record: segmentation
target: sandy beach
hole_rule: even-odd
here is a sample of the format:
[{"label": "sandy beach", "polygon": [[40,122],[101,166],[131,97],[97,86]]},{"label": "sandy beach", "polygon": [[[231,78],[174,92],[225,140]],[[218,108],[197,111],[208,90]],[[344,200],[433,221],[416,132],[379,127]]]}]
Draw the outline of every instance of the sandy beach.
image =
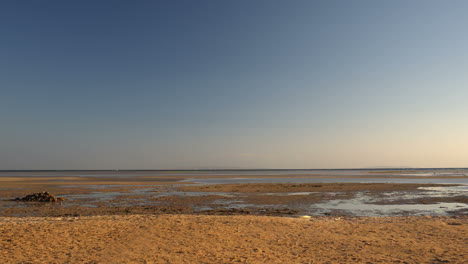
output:
[{"label": "sandy beach", "polygon": [[209,0],[186,1],[0,1],[0,264],[243,264],[365,264],[388,263],[413,264],[468,263],[468,74],[468,38],[466,33],[468,1],[219,1]]},{"label": "sandy beach", "polygon": [[[468,217],[463,207],[453,207],[458,210],[441,209],[440,202],[467,205],[467,197],[459,185],[382,183],[259,183],[198,185],[182,180],[188,177],[88,177],[6,177],[0,178],[2,183],[0,207],[0,263],[235,263],[464,263],[468,252]],[[366,201],[365,207],[373,206],[382,207],[388,204],[403,208],[408,205],[417,207],[430,206],[446,215],[414,216],[418,211],[403,212],[403,216],[358,217],[340,210],[314,214],[305,218],[300,216],[320,203],[339,203],[356,200],[361,195],[386,199]],[[45,190],[66,199],[59,203],[13,201],[18,197]],[[454,194],[431,190],[434,188],[456,188]],[[392,199],[388,200],[388,194],[396,194]],[[240,199],[246,206],[239,204]]]},{"label": "sandy beach", "polygon": [[465,263],[468,252],[467,241],[468,217],[407,217],[351,218],[322,217],[309,219],[259,216],[206,216],[184,215],[132,215],[119,216],[20,218],[0,217],[0,258],[3,263]]}]

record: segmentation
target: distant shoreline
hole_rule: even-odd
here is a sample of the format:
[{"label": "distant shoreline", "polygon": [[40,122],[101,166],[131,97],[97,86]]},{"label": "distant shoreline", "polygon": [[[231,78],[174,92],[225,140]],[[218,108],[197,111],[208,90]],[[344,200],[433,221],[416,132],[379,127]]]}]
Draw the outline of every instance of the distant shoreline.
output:
[{"label": "distant shoreline", "polygon": [[81,171],[92,172],[133,172],[138,171],[145,172],[143,171],[160,172],[170,172],[179,171],[188,172],[195,171],[193,172],[214,171],[276,171],[380,171],[399,170],[403,171],[412,170],[468,170],[468,167],[451,167],[417,168],[406,167],[404,168],[340,168],[336,169],[332,168],[316,169],[73,169],[55,170],[51,169],[45,170],[0,170],[0,172],[77,172]]}]

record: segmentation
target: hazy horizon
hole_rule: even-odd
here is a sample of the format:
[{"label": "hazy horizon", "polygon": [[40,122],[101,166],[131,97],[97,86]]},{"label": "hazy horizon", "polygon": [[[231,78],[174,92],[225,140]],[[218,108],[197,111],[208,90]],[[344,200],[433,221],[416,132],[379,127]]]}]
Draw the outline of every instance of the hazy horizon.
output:
[{"label": "hazy horizon", "polygon": [[468,168],[468,34],[467,1],[357,1],[215,1],[211,0],[179,1],[10,1],[0,2],[0,170],[53,169],[151,169],[214,168],[362,168],[403,165],[418,168]]},{"label": "hazy horizon", "polygon": [[147,171],[165,171],[169,172],[186,171],[248,171],[316,171],[342,171],[351,170],[355,171],[364,170],[373,171],[371,170],[380,171],[403,170],[413,171],[412,170],[418,171],[429,170],[427,171],[436,170],[467,170],[468,167],[429,167],[425,168],[415,167],[401,167],[375,166],[377,167],[353,168],[283,168],[279,169],[267,168],[229,168],[225,167],[219,168],[181,168],[159,169],[138,169],[134,168],[126,169],[79,169],[34,169],[0,170],[0,172],[13,172],[17,171],[19,172],[23,171],[30,172],[49,172],[72,171],[92,171],[115,172]]}]

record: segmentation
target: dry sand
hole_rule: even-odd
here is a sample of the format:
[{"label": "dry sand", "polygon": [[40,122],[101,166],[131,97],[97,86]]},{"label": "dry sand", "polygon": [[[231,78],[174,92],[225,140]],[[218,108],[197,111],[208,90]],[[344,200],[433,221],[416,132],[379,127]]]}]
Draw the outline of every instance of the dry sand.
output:
[{"label": "dry sand", "polygon": [[464,216],[456,217],[393,217],[371,218],[313,218],[309,219],[256,216],[136,215],[127,216],[109,216],[50,218],[0,218],[0,258],[2,263],[465,263],[468,254],[467,233],[468,218]]},{"label": "dry sand", "polygon": [[[182,178],[160,177],[116,178],[96,177],[0,177],[1,216],[15,216],[20,215],[28,217],[0,217],[0,263],[210,263],[465,263],[468,255],[468,215],[446,217],[313,217],[309,219],[245,215],[239,215],[245,211],[217,211],[204,213],[236,215],[192,215],[191,206],[206,205],[221,197],[215,192],[241,193],[250,204],[282,204],[287,205],[325,199],[321,196],[291,196],[257,195],[263,193],[300,192],[306,191],[319,192],[341,191],[344,195],[352,195],[360,190],[377,194],[387,191],[416,191],[420,184],[235,184],[200,186],[191,186],[187,181],[185,186],[172,187]],[[97,206],[93,207],[65,204],[20,204],[9,200],[34,192],[47,190],[59,195],[76,194],[89,194],[93,192],[129,192],[140,188],[150,188],[155,190],[145,195],[138,194],[118,197],[113,202],[121,201],[123,206],[109,206],[108,201],[80,201]],[[201,191],[214,193],[203,196],[190,196],[151,197],[159,192],[173,189],[186,192]],[[141,198],[162,204],[138,206],[131,203]],[[466,197],[456,197],[457,201],[466,203]],[[436,202],[445,201],[452,198],[437,198]],[[88,188],[97,185],[103,185],[98,188]],[[289,215],[281,211],[278,215]]]}]

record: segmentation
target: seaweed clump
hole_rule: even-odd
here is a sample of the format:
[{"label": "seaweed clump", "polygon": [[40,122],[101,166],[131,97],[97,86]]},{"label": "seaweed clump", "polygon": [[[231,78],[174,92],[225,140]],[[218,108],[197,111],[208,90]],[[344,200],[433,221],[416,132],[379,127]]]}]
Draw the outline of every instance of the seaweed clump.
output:
[{"label": "seaweed clump", "polygon": [[35,193],[24,196],[26,197],[18,198],[14,199],[14,201],[34,202],[60,202],[64,201],[64,198],[54,196],[48,192],[44,191],[44,192]]}]

